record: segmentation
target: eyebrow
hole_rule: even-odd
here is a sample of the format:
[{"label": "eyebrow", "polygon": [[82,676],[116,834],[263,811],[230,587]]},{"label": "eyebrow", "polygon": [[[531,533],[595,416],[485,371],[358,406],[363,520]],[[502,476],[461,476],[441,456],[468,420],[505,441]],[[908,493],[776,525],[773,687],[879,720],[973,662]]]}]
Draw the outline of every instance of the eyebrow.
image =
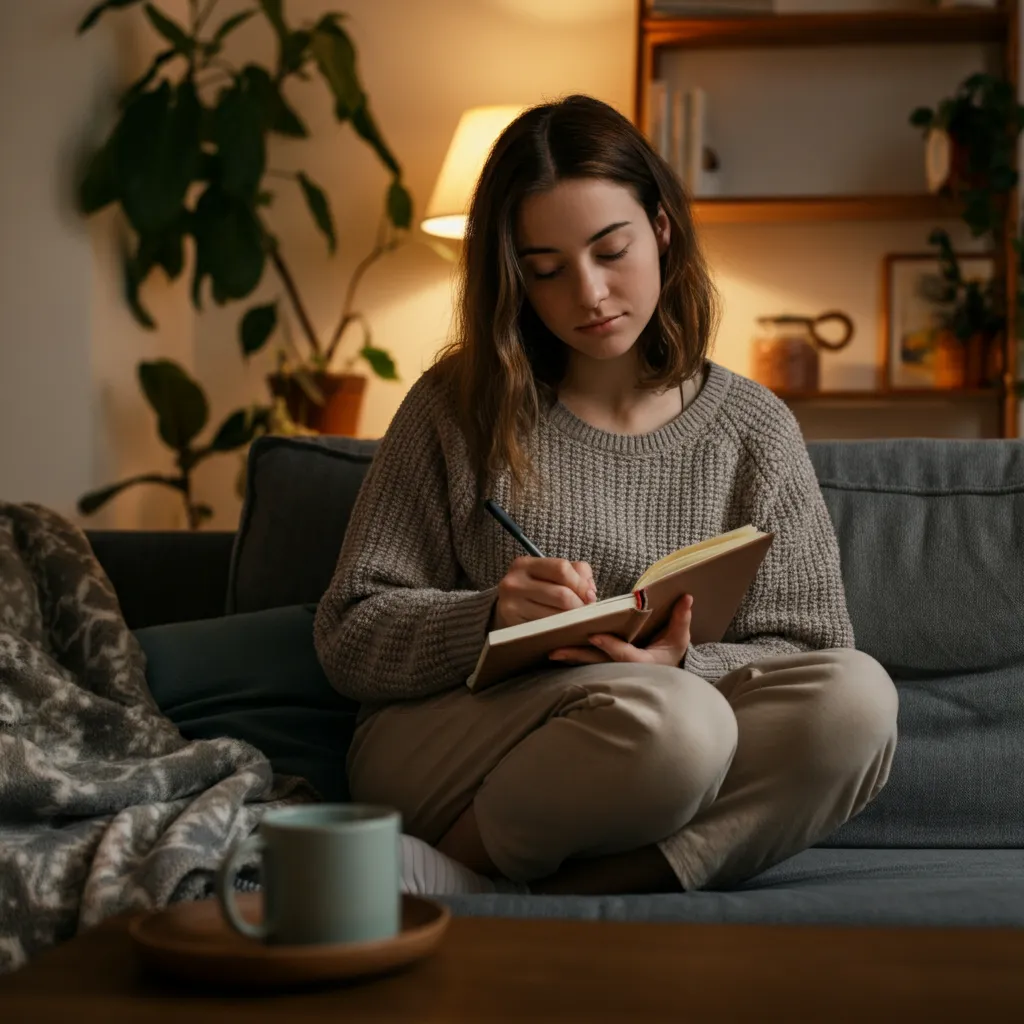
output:
[{"label": "eyebrow", "polygon": [[[608,234],[618,229],[629,225],[632,222],[626,221],[611,224],[597,232],[588,239],[586,244],[592,244]],[[549,247],[530,247],[518,251],[518,256],[522,257],[530,255],[547,254],[557,253],[561,250]]]}]

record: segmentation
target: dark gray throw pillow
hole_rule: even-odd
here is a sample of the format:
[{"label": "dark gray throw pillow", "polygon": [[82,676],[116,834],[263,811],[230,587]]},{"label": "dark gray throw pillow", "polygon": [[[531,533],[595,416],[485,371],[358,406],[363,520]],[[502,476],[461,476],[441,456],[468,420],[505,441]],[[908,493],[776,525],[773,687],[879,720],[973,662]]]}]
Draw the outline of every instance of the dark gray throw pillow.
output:
[{"label": "dark gray throw pillow", "polygon": [[333,575],[342,538],[364,476],[379,442],[340,437],[270,437],[259,438],[249,449],[245,498],[229,571],[226,612],[237,613],[320,601]]},{"label": "dark gray throw pillow", "polygon": [[308,605],[142,628],[134,631],[147,658],[147,682],[159,707],[188,739],[207,739],[225,736],[248,741],[268,757],[276,773],[302,776],[328,801],[349,800],[345,761],[359,707],[332,689],[316,657],[312,636],[314,606]]}]

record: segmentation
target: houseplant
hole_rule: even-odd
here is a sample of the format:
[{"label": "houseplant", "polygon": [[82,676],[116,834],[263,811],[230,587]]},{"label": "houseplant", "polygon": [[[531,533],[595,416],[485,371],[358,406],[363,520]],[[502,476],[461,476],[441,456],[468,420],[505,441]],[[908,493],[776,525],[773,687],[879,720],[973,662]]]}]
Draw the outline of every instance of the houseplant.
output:
[{"label": "houseplant", "polygon": [[1014,164],[1014,148],[1024,122],[1024,106],[1019,104],[1012,85],[1004,79],[985,73],[975,73],[963,80],[952,97],[943,98],[934,108],[920,106],[910,113],[909,122],[922,130],[927,142],[930,173],[941,193],[963,199],[964,205],[963,218],[976,237],[998,229],[1001,223],[1000,202],[1018,181]]},{"label": "houseplant", "polygon": [[937,339],[935,376],[937,386],[948,388],[975,387],[994,383],[1002,372],[1001,349],[997,343],[1005,329],[1006,321],[998,279],[978,280],[965,279],[947,231],[935,228],[929,236],[929,244],[938,247],[939,276],[923,278],[922,289],[925,297],[938,306],[941,330]]},{"label": "houseplant", "polygon": [[[361,359],[381,379],[398,378],[391,354],[372,345],[364,319],[353,307],[354,290],[367,267],[399,244],[412,221],[412,199],[402,183],[402,171],[375,121],[357,71],[355,49],[338,13],[326,13],[314,23],[296,28],[286,22],[283,0],[258,0],[258,6],[212,23],[218,0],[188,0],[188,25],[181,25],[152,3],[142,4],[145,17],[167,44],[143,75],[120,97],[116,122],[101,146],[86,161],[78,188],[78,207],[85,217],[117,203],[128,227],[122,254],[124,296],[137,322],[151,330],[156,324],[139,296],[142,284],[159,268],[173,281],[185,271],[187,251],[192,254],[192,303],[201,311],[205,284],[217,306],[247,298],[257,288],[268,266],[276,273],[302,332],[305,352],[291,342],[269,381],[272,401],[230,413],[206,445],[196,441],[208,418],[208,400],[200,384],[170,359],[139,363],[138,376],[144,396],[156,413],[160,439],[174,451],[177,473],[145,473],[85,494],[78,507],[89,515],[127,488],[145,483],[169,486],[182,494],[190,527],[197,528],[212,512],[193,496],[191,471],[207,457],[244,448],[259,432],[299,432],[338,425],[353,430],[359,404],[345,408],[346,389],[335,384],[366,383],[352,368]],[[377,245],[357,268],[347,289],[338,328],[326,342],[315,331],[279,242],[263,218],[275,195],[270,186],[283,180],[299,190],[332,255],[338,242],[329,198],[306,172],[279,172],[267,164],[269,136],[304,139],[310,132],[285,95],[285,85],[318,77],[329,88],[336,122],[348,122],[390,173]],[[265,18],[277,41],[276,63],[269,69],[251,61],[236,69],[222,53],[230,35],[253,17]],[[240,318],[239,341],[245,358],[263,348],[279,326],[278,303],[253,307]],[[91,29],[107,11],[138,6],[143,0],[107,0],[91,9],[78,27],[79,35]],[[351,328],[363,326],[362,344],[336,374],[331,365]]]},{"label": "houseplant", "polygon": [[[117,121],[102,145],[88,160],[79,190],[79,206],[85,216],[119,203],[131,230],[132,240],[124,256],[125,297],[136,319],[149,329],[156,325],[140,299],[140,285],[160,267],[173,281],[184,271],[186,244],[193,251],[191,302],[201,311],[205,282],[216,305],[245,299],[255,291],[268,267],[277,275],[302,335],[305,351],[295,346],[281,360],[273,389],[291,403],[296,386],[313,401],[310,417],[333,383],[333,361],[349,328],[366,324],[351,306],[354,287],[368,265],[398,244],[412,221],[412,200],[403,183],[401,168],[377,125],[357,71],[355,47],[337,12],[324,13],[316,22],[295,28],[286,21],[283,0],[264,0],[212,27],[218,0],[188,0],[189,24],[181,25],[152,3],[141,4],[146,18],[167,44],[143,76],[122,95]],[[283,172],[267,164],[269,136],[306,139],[310,131],[289,102],[285,86],[318,77],[330,92],[336,122],[349,124],[391,174],[383,204],[381,240],[352,277],[336,332],[325,341],[313,326],[279,242],[263,216],[282,182],[299,190],[332,255],[338,246],[328,194],[305,172]],[[225,60],[224,49],[230,35],[253,17],[264,18],[277,40],[277,60],[271,68],[249,61],[239,68]],[[279,326],[278,305],[274,303],[249,309],[240,320],[239,341],[245,357],[263,348]],[[380,378],[397,379],[392,356],[372,345],[365,329],[362,344],[342,368],[349,374],[359,359]],[[138,6],[143,0],[107,0],[90,10],[78,28],[87,32],[107,11]]]}]

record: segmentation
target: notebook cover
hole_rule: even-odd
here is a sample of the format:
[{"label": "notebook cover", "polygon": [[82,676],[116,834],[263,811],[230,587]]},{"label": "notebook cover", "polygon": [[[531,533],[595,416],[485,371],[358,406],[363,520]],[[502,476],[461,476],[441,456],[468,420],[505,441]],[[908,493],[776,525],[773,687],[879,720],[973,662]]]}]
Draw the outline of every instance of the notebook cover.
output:
[{"label": "notebook cover", "polygon": [[638,627],[638,632],[630,641],[641,645],[658,632],[668,622],[675,602],[687,592],[693,596],[690,636],[694,645],[721,641],[753,580],[774,538],[774,534],[768,533],[738,547],[721,553],[701,563],[685,568],[646,587],[647,603],[650,613]]}]

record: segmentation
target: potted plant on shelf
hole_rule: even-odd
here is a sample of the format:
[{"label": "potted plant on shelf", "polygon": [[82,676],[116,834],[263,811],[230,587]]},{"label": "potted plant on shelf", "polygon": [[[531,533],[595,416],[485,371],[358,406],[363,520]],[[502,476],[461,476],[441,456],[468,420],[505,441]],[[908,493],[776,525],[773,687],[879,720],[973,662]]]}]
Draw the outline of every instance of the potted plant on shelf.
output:
[{"label": "potted plant on shelf", "polygon": [[[182,25],[152,3],[142,5],[146,18],[167,44],[143,76],[122,95],[115,126],[88,162],[79,189],[79,208],[87,216],[117,202],[125,214],[131,236],[123,254],[125,297],[136,319],[150,330],[156,325],[140,299],[140,285],[160,267],[172,281],[184,272],[186,245],[193,251],[191,300],[200,311],[207,278],[212,301],[219,306],[251,296],[269,266],[276,273],[303,335],[307,351],[285,351],[270,381],[271,394],[302,424],[315,429],[339,426],[353,432],[359,403],[339,414],[331,405],[361,394],[365,378],[352,372],[358,359],[382,379],[398,379],[391,354],[372,345],[364,319],[351,308],[356,284],[368,265],[398,245],[412,221],[412,200],[403,183],[401,168],[377,125],[357,71],[355,48],[338,12],[326,12],[314,22],[295,28],[286,21],[283,0],[259,0],[256,8],[236,13],[213,27],[218,0],[188,0],[189,24]],[[339,326],[329,340],[321,339],[307,313],[277,237],[264,216],[276,197],[272,187],[283,182],[298,188],[332,255],[338,243],[328,195],[306,172],[278,170],[268,165],[268,142],[272,134],[293,140],[309,138],[309,129],[290,104],[284,86],[317,77],[329,88],[336,122],[349,124],[391,174],[383,205],[382,238],[357,269],[347,290]],[[224,58],[228,37],[253,17],[263,17],[277,40],[276,62],[269,68],[250,60],[238,68]],[[240,320],[239,339],[246,358],[266,345],[278,324],[278,303],[250,308]],[[337,375],[331,366],[347,330],[363,326],[362,344]],[[107,0],[91,9],[78,28],[87,31],[108,11],[136,6],[142,0]]]},{"label": "potted plant on shelf", "polygon": [[923,278],[921,286],[924,297],[938,306],[940,327],[935,350],[935,383],[940,388],[972,388],[996,383],[1003,369],[999,342],[1007,325],[997,280],[965,279],[947,232],[936,228],[929,236],[929,243],[938,247],[940,274]]},{"label": "potted plant on shelf", "polygon": [[997,230],[1000,224],[1001,201],[1017,182],[1018,176],[1014,166],[1014,150],[1017,138],[1024,124],[1024,106],[1019,104],[1012,85],[1004,79],[985,73],[969,75],[960,85],[953,96],[942,99],[935,108],[918,107],[910,115],[909,122],[922,130],[926,140],[926,169],[931,191],[964,200],[963,218],[976,237]]}]

